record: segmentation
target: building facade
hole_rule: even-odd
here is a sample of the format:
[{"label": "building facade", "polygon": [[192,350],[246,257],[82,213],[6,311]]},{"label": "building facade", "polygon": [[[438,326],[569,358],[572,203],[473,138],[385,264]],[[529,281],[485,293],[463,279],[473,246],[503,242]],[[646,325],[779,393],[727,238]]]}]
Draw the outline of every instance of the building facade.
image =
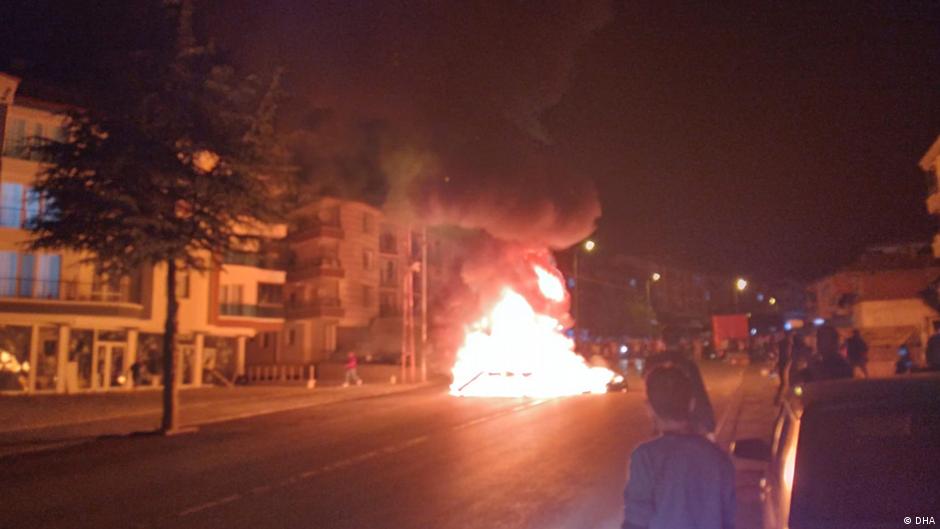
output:
[{"label": "building facade", "polygon": [[404,281],[413,260],[413,238],[407,229],[389,220],[385,212],[364,202],[326,197],[305,206],[295,213],[296,219],[288,236],[287,283],[285,293],[287,324],[273,348],[249,355],[249,364],[308,364],[328,359],[335,354],[353,350],[366,357],[393,357],[401,352],[402,309]]},{"label": "building facade", "polygon": [[[29,139],[35,136],[56,137],[62,133],[61,106],[17,95],[18,79],[0,73],[0,144],[3,150],[0,159],[0,391],[65,393],[120,390],[161,384],[162,336],[167,302],[165,265],[149,267],[127,277],[109,278],[97,270],[92,256],[69,251],[28,252],[25,247],[30,235],[23,227],[25,219],[44,214],[45,204],[30,190],[42,163],[28,148]],[[179,303],[177,347],[181,356],[180,381],[184,387],[219,381],[231,382],[244,372],[249,339],[264,332],[279,333],[283,327],[283,288],[287,273],[264,245],[228,254],[205,272],[180,271],[176,279]],[[286,236],[286,226],[264,226],[260,234],[273,241]]]},{"label": "building facade", "polygon": [[815,317],[833,322],[846,336],[852,327],[859,328],[872,350],[871,355],[873,361],[893,364],[897,350],[903,343],[909,347],[916,358],[920,357],[927,338],[932,332],[932,325],[940,316],[924,302],[922,293],[940,277],[940,259],[933,257],[930,243],[909,243],[868,248],[855,263],[816,281],[809,286],[810,313]]},{"label": "building facade", "polygon": [[[926,205],[928,213],[940,219],[940,137],[938,137],[923,156],[919,162],[919,167],[925,172],[927,192]],[[934,237],[932,244],[933,255],[940,258],[940,231]]]}]

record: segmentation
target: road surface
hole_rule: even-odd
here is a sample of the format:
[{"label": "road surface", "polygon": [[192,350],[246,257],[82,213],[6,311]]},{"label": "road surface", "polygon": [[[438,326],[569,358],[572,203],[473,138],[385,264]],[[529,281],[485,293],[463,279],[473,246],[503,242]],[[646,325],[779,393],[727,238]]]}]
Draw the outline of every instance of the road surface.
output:
[{"label": "road surface", "polygon": [[[454,398],[439,387],[396,395],[285,412],[204,426],[196,433],[167,438],[146,436],[103,440],[59,450],[0,459],[0,528],[10,528],[283,528],[578,529],[619,527],[626,456],[634,445],[650,437],[651,427],[642,391],[541,400]],[[706,380],[719,418],[739,380],[736,369],[707,370]]]}]

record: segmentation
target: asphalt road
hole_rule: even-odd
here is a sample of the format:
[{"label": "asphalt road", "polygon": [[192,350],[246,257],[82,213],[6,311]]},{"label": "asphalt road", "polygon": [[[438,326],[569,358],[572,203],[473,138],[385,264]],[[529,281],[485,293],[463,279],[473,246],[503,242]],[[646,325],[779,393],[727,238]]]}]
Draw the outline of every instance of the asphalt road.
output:
[{"label": "asphalt road", "polygon": [[[547,400],[451,398],[439,387],[409,393],[285,412],[204,426],[196,433],[169,437],[112,438],[61,450],[0,459],[0,528],[254,528],[393,528],[468,529],[531,528],[619,528],[626,456],[634,445],[650,437],[651,427],[641,391]],[[739,380],[736,370],[725,368],[705,375],[719,418]]]}]

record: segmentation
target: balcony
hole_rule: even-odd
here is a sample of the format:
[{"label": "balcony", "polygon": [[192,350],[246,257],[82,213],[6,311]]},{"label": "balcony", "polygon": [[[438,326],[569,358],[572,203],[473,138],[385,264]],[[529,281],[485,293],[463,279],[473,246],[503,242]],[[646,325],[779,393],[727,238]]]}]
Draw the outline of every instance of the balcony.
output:
[{"label": "balcony", "polygon": [[111,315],[118,316],[143,317],[142,297],[140,292],[139,281],[124,280],[117,284],[63,280],[45,280],[7,277],[0,279],[0,311],[71,314]]},{"label": "balcony", "polygon": [[287,275],[289,281],[322,277],[341,278],[345,277],[345,272],[339,259],[331,256],[322,256],[310,260],[302,261],[291,267]]},{"label": "balcony", "polygon": [[227,265],[237,265],[272,270],[284,270],[286,267],[286,260],[276,253],[270,252],[248,252],[230,251],[225,253],[223,259],[223,263]]},{"label": "balcony", "polygon": [[259,305],[237,304],[219,304],[219,316],[258,318],[263,318],[284,319],[284,307],[279,305]]},{"label": "balcony", "polygon": [[301,300],[288,304],[287,310],[288,314],[291,318],[328,317],[344,317],[344,312],[339,298],[316,298],[308,300]]},{"label": "balcony", "polygon": [[302,240],[320,237],[344,240],[344,231],[338,219],[334,221],[315,221],[303,220],[298,222],[295,229],[289,236],[290,239],[297,240]]}]

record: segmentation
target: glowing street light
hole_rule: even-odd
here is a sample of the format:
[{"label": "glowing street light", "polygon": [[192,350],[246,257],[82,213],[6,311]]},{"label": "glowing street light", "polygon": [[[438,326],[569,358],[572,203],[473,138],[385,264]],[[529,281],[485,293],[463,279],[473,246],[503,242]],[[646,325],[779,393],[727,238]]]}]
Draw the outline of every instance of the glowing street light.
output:
[{"label": "glowing street light", "polygon": [[651,290],[652,283],[660,281],[662,279],[662,275],[658,272],[653,272],[648,278],[645,283],[646,291],[646,302],[651,312],[653,309],[652,305]]},{"label": "glowing street light", "polygon": [[769,304],[773,306],[774,305],[775,305],[777,301],[775,297],[770,297],[768,301]]},{"label": "glowing street light", "polygon": [[743,291],[747,288],[748,284],[747,280],[743,278],[738,278],[736,281],[735,285],[737,290],[739,291]]},{"label": "glowing street light", "polygon": [[591,239],[586,239],[580,247],[574,251],[573,266],[574,277],[575,283],[573,291],[573,309],[574,323],[573,328],[575,336],[576,342],[578,338],[578,324],[580,312],[580,298],[579,257],[581,253],[581,247],[585,252],[590,253],[594,251],[596,247],[596,243]]}]

